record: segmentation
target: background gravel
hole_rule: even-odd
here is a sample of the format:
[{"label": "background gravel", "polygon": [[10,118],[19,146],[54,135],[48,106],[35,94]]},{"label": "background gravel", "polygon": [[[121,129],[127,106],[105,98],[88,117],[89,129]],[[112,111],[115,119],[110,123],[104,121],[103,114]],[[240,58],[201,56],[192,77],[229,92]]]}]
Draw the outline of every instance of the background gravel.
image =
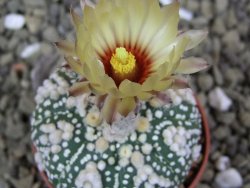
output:
[{"label": "background gravel", "polygon": [[[193,14],[194,18],[190,21],[181,20],[181,29],[191,28],[196,29],[206,28],[209,32],[209,38],[201,45],[192,51],[192,55],[202,56],[212,65],[210,69],[192,77],[192,84],[207,112],[212,136],[212,149],[208,166],[199,188],[236,187],[250,188],[250,57],[250,0],[189,0],[182,3],[185,8]],[[44,187],[37,173],[31,151],[29,124],[29,117],[35,106],[34,99],[34,92],[41,82],[58,63],[62,62],[62,58],[55,48],[52,43],[60,38],[72,38],[73,34],[69,13],[69,7],[77,4],[78,0],[0,0],[0,121],[0,188],[37,188]],[[7,29],[5,23],[6,16],[14,14],[22,17],[25,22],[16,30]],[[13,25],[18,28],[18,23]]]}]

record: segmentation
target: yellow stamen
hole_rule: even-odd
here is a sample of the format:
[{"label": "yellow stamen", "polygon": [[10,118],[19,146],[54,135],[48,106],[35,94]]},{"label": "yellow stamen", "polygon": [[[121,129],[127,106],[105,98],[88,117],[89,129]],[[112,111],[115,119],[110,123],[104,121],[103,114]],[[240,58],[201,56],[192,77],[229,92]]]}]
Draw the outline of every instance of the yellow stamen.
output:
[{"label": "yellow stamen", "polygon": [[131,79],[135,76],[134,75],[136,68],[136,62],[135,57],[132,53],[127,51],[125,48],[121,47],[117,48],[116,49],[115,54],[113,54],[110,62],[115,76],[119,78],[119,81],[121,81],[124,79]]}]

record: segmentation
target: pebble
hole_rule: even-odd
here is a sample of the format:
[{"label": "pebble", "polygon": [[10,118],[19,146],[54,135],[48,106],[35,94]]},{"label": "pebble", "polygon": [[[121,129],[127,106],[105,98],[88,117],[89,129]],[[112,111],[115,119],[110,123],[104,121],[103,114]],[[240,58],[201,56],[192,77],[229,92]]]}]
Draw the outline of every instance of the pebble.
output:
[{"label": "pebble", "polygon": [[222,171],[224,171],[230,167],[230,158],[227,156],[222,156],[216,161],[215,165],[217,169],[217,170]]},{"label": "pebble", "polygon": [[226,69],[224,77],[225,77],[225,82],[231,87],[233,87],[240,83],[244,81],[244,74],[242,74],[242,71],[240,69],[236,68],[230,68]]},{"label": "pebble", "polygon": [[207,183],[212,181],[214,177],[214,173],[215,174],[213,169],[207,168],[203,175],[202,180],[202,181],[207,182]]},{"label": "pebble", "polygon": [[216,0],[215,2],[215,6],[217,13],[221,13],[225,11],[226,11],[226,8],[227,10],[229,0]]},{"label": "pebble", "polygon": [[20,56],[21,58],[26,59],[31,57],[39,51],[41,46],[39,43],[33,43],[35,44],[31,44],[27,46],[22,50],[24,51],[21,51]]},{"label": "pebble", "polygon": [[44,39],[50,42],[53,42],[58,41],[59,37],[57,32],[55,28],[51,26],[49,27],[48,27],[43,31],[42,35]]},{"label": "pebble", "polygon": [[220,70],[218,67],[219,66],[214,65],[216,66],[213,66],[212,71],[213,71],[213,75],[215,80],[215,83],[218,85],[223,85],[224,83],[224,79]]},{"label": "pebble", "polygon": [[229,169],[221,172],[216,175],[215,180],[216,185],[220,188],[235,188],[242,187],[243,183],[243,180],[240,174],[236,169],[232,168]]},{"label": "pebble", "polygon": [[210,188],[210,186],[206,184],[201,184],[203,183],[199,184],[198,183],[197,188]]},{"label": "pebble", "polygon": [[231,157],[235,156],[235,155],[237,152],[238,146],[237,144],[239,140],[238,137],[234,136],[229,136],[231,137],[227,137],[226,142],[227,147],[228,145],[227,149],[228,148],[226,152],[226,154],[230,156]]},{"label": "pebble", "polygon": [[13,30],[18,30],[22,28],[23,28],[23,27],[25,23],[25,17],[23,15],[14,13],[10,13],[12,14],[9,14],[5,16],[4,25],[6,29]]},{"label": "pebble", "polygon": [[42,19],[38,17],[32,16],[26,16],[27,24],[28,30],[29,28],[30,33],[34,34],[38,33],[42,25]]},{"label": "pebble", "polygon": [[221,17],[219,17],[215,18],[215,19],[212,26],[212,30],[214,33],[222,35],[223,34],[226,32],[226,29],[224,21]]},{"label": "pebble", "polygon": [[217,121],[222,123],[226,125],[230,125],[231,124],[235,121],[236,117],[236,114],[233,112],[219,112],[221,113],[216,113],[216,117]]},{"label": "pebble", "polygon": [[211,89],[213,87],[214,83],[212,76],[208,74],[201,74],[200,76],[199,74],[198,80],[198,84],[201,90],[203,91],[207,91]]},{"label": "pebble", "polygon": [[220,111],[228,111],[232,104],[232,100],[225,94],[222,88],[218,87],[209,92],[208,98],[210,106]]},{"label": "pebble", "polygon": [[0,59],[0,66],[3,66],[8,64],[12,62],[14,58],[13,55],[13,53],[9,53],[5,54],[1,54]]},{"label": "pebble", "polygon": [[204,16],[208,19],[212,18],[213,14],[212,9],[212,5],[211,1],[201,1],[201,11]]},{"label": "pebble", "polygon": [[248,128],[250,128],[250,111],[241,111],[239,114],[240,122],[241,120],[242,125]]},{"label": "pebble", "polygon": [[226,126],[218,125],[214,132],[213,131],[213,136],[218,140],[220,141],[225,139],[226,138],[231,135],[231,132],[228,126]]},{"label": "pebble", "polygon": [[23,0],[25,5],[27,6],[38,7],[45,7],[46,5],[45,0]]}]

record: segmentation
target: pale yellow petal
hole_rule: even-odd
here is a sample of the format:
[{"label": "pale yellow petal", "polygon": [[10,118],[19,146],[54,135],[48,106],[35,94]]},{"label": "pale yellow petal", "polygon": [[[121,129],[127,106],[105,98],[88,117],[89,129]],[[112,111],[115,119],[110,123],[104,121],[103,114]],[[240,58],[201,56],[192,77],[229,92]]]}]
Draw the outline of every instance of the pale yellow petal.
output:
[{"label": "pale yellow petal", "polygon": [[185,89],[190,87],[187,80],[183,78],[173,77],[174,80],[172,84],[171,89]]},{"label": "pale yellow petal", "polygon": [[89,83],[88,81],[83,81],[85,82],[78,82],[74,84],[74,85],[70,87],[69,91],[69,95],[74,96],[78,96],[85,93],[89,93],[90,92]]},{"label": "pale yellow petal", "polygon": [[77,60],[72,57],[68,56],[69,57],[65,57],[65,59],[69,65],[72,70],[81,75],[84,76],[84,67],[82,63],[78,60]]},{"label": "pale yellow petal", "polygon": [[162,15],[163,19],[163,23],[162,23],[160,28],[157,28],[157,31],[152,38],[150,42],[150,46],[149,55],[154,58],[155,54],[161,50],[163,48],[167,46],[172,42],[173,42],[175,38],[177,35],[178,30],[179,14],[179,4],[178,2],[174,2],[174,3],[164,6],[161,10]]},{"label": "pale yellow petal", "polygon": [[187,46],[186,49],[187,50],[189,50],[197,46],[198,45],[207,37],[208,33],[207,31],[201,30],[190,30],[188,31],[183,33],[178,36],[178,38],[187,37],[191,40],[190,41]]},{"label": "pale yellow petal", "polygon": [[141,92],[142,86],[139,84],[126,79],[127,80],[122,81],[119,87],[119,91],[120,91],[123,97],[131,97],[136,96]]},{"label": "pale yellow petal", "polygon": [[104,119],[105,119],[107,123],[110,123],[112,121],[114,114],[116,110],[117,104],[119,101],[116,97],[109,95],[108,95],[105,101],[101,112],[102,112],[102,115]]},{"label": "pale yellow petal", "polygon": [[190,58],[186,58],[181,60],[179,65],[175,71],[175,73],[184,74],[190,74],[198,72],[209,67],[209,65],[204,59],[195,57],[188,57]]},{"label": "pale yellow petal", "polygon": [[70,11],[71,17],[74,24],[76,30],[78,30],[79,26],[82,25],[82,19],[71,7]]},{"label": "pale yellow petal", "polygon": [[129,98],[124,98],[119,101],[117,108],[117,110],[121,115],[126,116],[132,111],[134,110],[136,106],[136,102],[134,97],[127,97]]}]

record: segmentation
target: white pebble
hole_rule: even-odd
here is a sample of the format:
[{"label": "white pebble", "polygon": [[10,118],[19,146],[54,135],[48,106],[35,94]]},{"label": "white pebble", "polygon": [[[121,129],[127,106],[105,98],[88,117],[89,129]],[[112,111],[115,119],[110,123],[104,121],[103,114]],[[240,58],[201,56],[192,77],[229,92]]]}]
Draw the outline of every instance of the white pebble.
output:
[{"label": "white pebble", "polygon": [[230,168],[230,169],[221,172],[216,175],[215,181],[218,187],[221,188],[227,188],[232,187],[230,188],[237,187],[242,187],[243,183],[243,181],[242,177],[239,172],[235,169],[234,168]]},{"label": "white pebble", "polygon": [[227,111],[230,107],[232,105],[232,101],[224,92],[221,88],[218,87],[216,88],[210,92],[208,97],[210,106],[211,106],[216,109],[222,111]]},{"label": "white pebble", "polygon": [[224,171],[229,168],[230,164],[230,158],[226,156],[221,156],[221,158],[220,156],[218,160],[217,160],[215,165],[218,170],[223,171]]},{"label": "white pebble", "polygon": [[23,15],[19,14],[11,13],[13,14],[9,14],[5,16],[4,23],[5,28],[12,30],[18,30],[22,28],[24,26],[25,22],[25,17]]},{"label": "white pebble", "polygon": [[190,21],[193,19],[193,13],[190,11],[186,9],[182,8],[180,8],[179,12],[180,18],[185,20]]},{"label": "white pebble", "polygon": [[31,57],[33,55],[39,51],[41,46],[39,43],[35,43],[30,45],[29,45],[22,50],[20,54],[20,57],[24,59]]}]

